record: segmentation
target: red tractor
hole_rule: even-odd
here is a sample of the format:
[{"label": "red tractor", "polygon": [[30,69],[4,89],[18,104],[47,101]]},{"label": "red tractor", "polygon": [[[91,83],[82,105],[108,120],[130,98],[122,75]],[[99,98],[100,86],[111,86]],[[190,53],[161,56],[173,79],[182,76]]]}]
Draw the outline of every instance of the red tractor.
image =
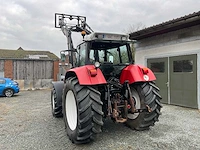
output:
[{"label": "red tractor", "polygon": [[[159,89],[155,84],[156,77],[149,68],[139,65],[134,65],[130,46],[130,42],[127,35],[106,33],[94,33],[86,23],[86,17],[70,15],[55,13],[55,28],[61,28],[68,41],[68,50],[64,50],[69,53],[69,60],[72,66],[72,68],[66,72],[64,81],[53,82],[53,87],[51,97],[52,111],[53,117],[59,117],[63,116],[66,128],[67,134],[73,143],[87,143],[94,139],[96,134],[100,133],[105,119],[103,118],[110,118],[115,122],[123,123],[132,129],[139,130],[146,130],[155,124],[159,117],[161,108]],[[83,39],[82,43],[78,45],[76,49],[74,49],[71,36],[71,32],[81,32]],[[68,23],[71,21],[75,21],[72,23]]]}]

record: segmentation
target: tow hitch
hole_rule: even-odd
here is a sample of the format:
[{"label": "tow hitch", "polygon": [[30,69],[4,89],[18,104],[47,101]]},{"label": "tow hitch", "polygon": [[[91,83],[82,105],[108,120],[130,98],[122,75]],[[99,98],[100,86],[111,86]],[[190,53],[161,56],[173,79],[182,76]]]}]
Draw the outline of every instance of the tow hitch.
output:
[{"label": "tow hitch", "polygon": [[135,109],[134,112],[131,111],[132,114],[137,113],[146,112],[150,112],[148,113],[152,112],[152,109],[147,105],[146,104],[146,108],[140,109]]}]

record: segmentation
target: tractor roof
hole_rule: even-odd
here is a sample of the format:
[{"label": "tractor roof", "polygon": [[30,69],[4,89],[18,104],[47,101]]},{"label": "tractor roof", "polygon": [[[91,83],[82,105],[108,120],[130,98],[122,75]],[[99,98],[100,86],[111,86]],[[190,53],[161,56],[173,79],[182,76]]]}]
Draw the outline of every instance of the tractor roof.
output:
[{"label": "tractor roof", "polygon": [[98,32],[94,32],[92,33],[91,34],[86,36],[85,39],[85,41],[102,40],[101,41],[103,40],[104,41],[129,41],[129,36],[125,34],[108,33]]}]

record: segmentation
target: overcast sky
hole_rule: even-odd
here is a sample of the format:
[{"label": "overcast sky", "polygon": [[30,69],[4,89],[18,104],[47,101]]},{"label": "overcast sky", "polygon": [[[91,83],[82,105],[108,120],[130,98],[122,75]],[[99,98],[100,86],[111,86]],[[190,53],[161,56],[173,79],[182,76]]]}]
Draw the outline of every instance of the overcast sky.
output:
[{"label": "overcast sky", "polygon": [[[122,33],[129,30],[130,26],[137,26],[139,23],[146,27],[150,27],[151,26],[196,12],[200,11],[200,0],[0,0],[0,49],[17,49],[21,47],[25,50],[42,50],[49,51],[59,56],[60,50],[67,48],[66,43],[66,38],[59,29],[54,28],[54,13],[61,13],[86,16],[87,18],[87,22],[94,31],[101,31]],[[75,40],[75,45],[77,44],[77,40]]]}]

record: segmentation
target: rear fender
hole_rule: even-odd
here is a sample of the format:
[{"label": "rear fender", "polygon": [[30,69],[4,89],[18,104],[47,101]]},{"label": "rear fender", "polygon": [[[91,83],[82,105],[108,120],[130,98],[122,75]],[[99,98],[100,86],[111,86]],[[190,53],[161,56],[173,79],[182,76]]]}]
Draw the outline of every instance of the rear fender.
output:
[{"label": "rear fender", "polygon": [[[153,72],[148,68],[141,65],[130,65],[128,66],[122,70],[122,72],[120,78],[120,83],[123,84],[127,79],[129,82],[129,84],[131,84],[135,82],[143,82],[156,80],[156,78]],[[144,70],[148,70],[145,72],[143,70],[144,67]]]},{"label": "rear fender", "polygon": [[76,75],[78,79],[80,85],[92,85],[105,84],[107,83],[105,79],[103,74],[99,68],[96,69],[96,75],[91,75],[91,71],[89,70],[93,70],[95,69],[94,65],[88,65],[84,66],[71,69],[66,72],[65,79],[71,76],[72,76]]}]

